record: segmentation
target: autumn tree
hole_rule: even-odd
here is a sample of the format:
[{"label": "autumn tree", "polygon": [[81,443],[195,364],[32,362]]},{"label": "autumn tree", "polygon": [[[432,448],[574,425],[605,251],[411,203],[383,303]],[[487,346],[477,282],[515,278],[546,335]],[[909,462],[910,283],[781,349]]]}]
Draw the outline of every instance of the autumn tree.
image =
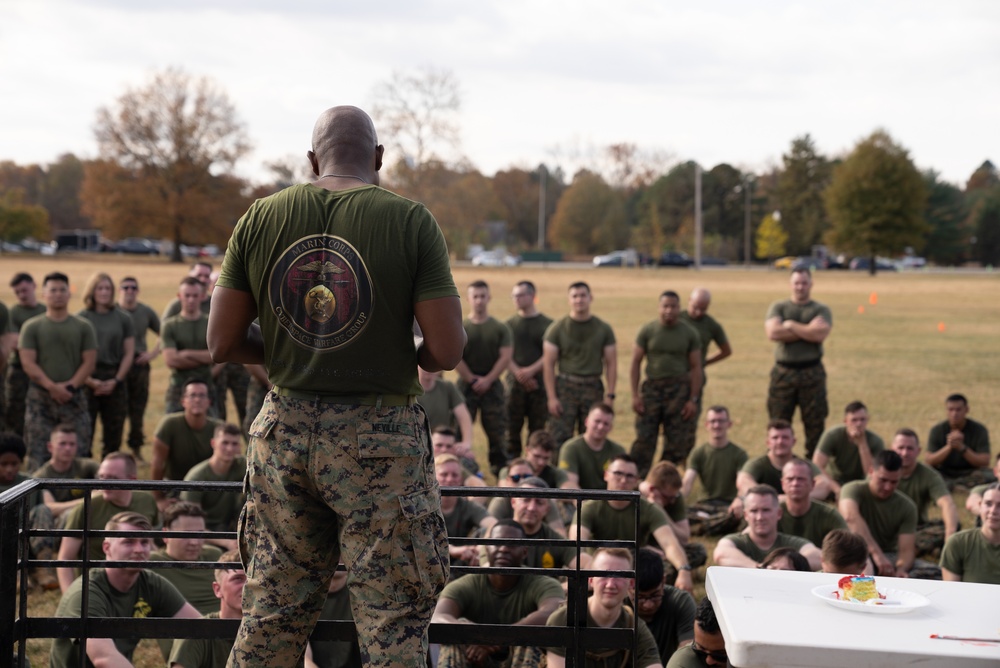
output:
[{"label": "autumn tree", "polygon": [[940,181],[936,172],[929,170],[924,173],[925,187],[928,195],[924,216],[930,230],[927,238],[926,253],[928,260],[940,265],[955,265],[965,260],[968,254],[970,232],[965,222],[969,214],[965,192],[950,183]]},{"label": "autumn tree", "polygon": [[830,183],[832,167],[829,161],[817,151],[814,140],[807,134],[793,139],[789,152],[782,156],[783,167],[778,176],[774,205],[782,214],[781,222],[788,234],[791,242],[789,252],[798,255],[807,255],[811,253],[812,246],[820,242],[829,225],[823,198],[823,193]]},{"label": "autumn tree", "polygon": [[973,250],[976,260],[987,266],[995,266],[1000,264],[1000,185],[995,185],[987,190],[981,191],[973,200],[969,223],[974,235],[975,244]]},{"label": "autumn tree", "polygon": [[769,263],[776,257],[785,254],[789,236],[782,224],[781,218],[773,214],[768,214],[763,219],[757,230],[755,238],[755,253],[757,257],[767,258]]},{"label": "autumn tree", "polygon": [[613,249],[625,247],[629,241],[630,231],[627,224],[623,196],[595,173],[583,170],[575,175],[572,183],[562,195],[549,225],[547,234],[551,247],[568,253],[605,253]]},{"label": "autumn tree", "polygon": [[251,149],[245,129],[227,95],[207,78],[191,76],[176,68],[155,74],[145,85],[127,89],[114,105],[98,109],[95,130],[100,159],[87,167],[82,197],[85,210],[108,235],[158,235],[167,229],[174,242],[173,261],[181,261],[181,243],[224,242],[243,207],[241,200],[242,181],[225,174]]},{"label": "autumn tree", "polygon": [[831,183],[825,192],[825,202],[832,224],[829,240],[836,249],[870,257],[870,272],[875,274],[877,254],[892,255],[901,253],[909,246],[921,251],[929,228],[923,215],[927,195],[923,178],[911,160],[906,149],[895,143],[884,130],[878,130],[858,144],[844,162],[835,168]]},{"label": "autumn tree", "polygon": [[692,251],[694,243],[695,193],[695,162],[689,161],[674,167],[643,191],[637,209],[637,226],[633,235],[635,246],[657,256],[665,250],[677,250]]},{"label": "autumn tree", "polygon": [[[534,247],[538,242],[538,232],[539,200],[542,186],[541,167],[531,171],[513,167],[506,170],[497,171],[492,180],[493,189],[504,210],[504,215],[508,225],[508,245],[515,246]],[[554,212],[559,198],[565,188],[560,171],[547,169],[544,180],[545,196],[545,217],[547,221]]]},{"label": "autumn tree", "polygon": [[20,241],[27,237],[33,237],[37,239],[46,239],[50,238],[49,215],[46,209],[38,205],[25,203],[24,191],[19,186],[6,190],[0,198],[0,240],[7,241]]}]

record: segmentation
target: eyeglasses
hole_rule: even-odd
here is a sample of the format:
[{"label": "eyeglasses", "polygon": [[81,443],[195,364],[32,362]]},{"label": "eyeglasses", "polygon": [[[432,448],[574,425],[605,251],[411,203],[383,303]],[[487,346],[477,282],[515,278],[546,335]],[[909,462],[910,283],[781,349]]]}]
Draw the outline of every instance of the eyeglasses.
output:
[{"label": "eyeglasses", "polygon": [[627,480],[632,480],[637,479],[638,475],[628,472],[614,470],[610,470],[609,473],[610,473],[617,478]]},{"label": "eyeglasses", "polygon": [[521,481],[533,476],[530,472],[526,474],[509,474],[508,478],[515,483],[519,483]]},{"label": "eyeglasses", "polygon": [[662,588],[660,591],[654,594],[650,594],[636,593],[636,600],[638,604],[648,603],[651,604],[661,602],[664,596]]},{"label": "eyeglasses", "polygon": [[206,393],[189,393],[183,396],[186,398],[193,399],[200,399],[204,400],[209,398],[209,395]]},{"label": "eyeglasses", "polygon": [[703,661],[710,656],[715,661],[721,663],[728,663],[728,656],[726,650],[709,651],[699,646],[697,642],[693,642],[691,646],[693,652]]},{"label": "eyeglasses", "polygon": [[136,285],[124,285],[120,286],[120,290],[134,291],[138,290],[138,286]]}]

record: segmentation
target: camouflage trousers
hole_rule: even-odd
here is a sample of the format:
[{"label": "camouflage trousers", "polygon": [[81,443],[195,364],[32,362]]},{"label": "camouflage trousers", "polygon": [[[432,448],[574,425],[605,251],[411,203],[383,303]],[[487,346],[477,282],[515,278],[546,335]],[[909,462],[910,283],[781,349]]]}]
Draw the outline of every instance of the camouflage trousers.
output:
[{"label": "camouflage trousers", "polygon": [[980,485],[989,484],[998,481],[990,468],[981,468],[979,469],[971,469],[963,471],[949,470],[938,470],[944,479],[949,491],[953,491],[957,488],[965,488],[965,490],[969,490]]},{"label": "camouflage trousers", "polygon": [[[172,379],[165,392],[164,407],[164,415],[183,411],[181,400],[184,388],[183,383],[176,384]],[[210,404],[207,413],[210,417],[219,418],[219,406],[220,402],[215,390],[214,378],[208,385],[208,389]]]},{"label": "camouflage trousers", "polygon": [[220,373],[215,377],[215,393],[218,398],[218,418],[223,421],[227,421],[227,389],[232,394],[239,420],[233,423],[243,425],[246,418],[247,410],[247,401],[250,378],[249,373],[243,365],[238,363],[227,363]]},{"label": "camouflage trousers", "polygon": [[522,431],[525,421],[527,421],[529,436],[533,431],[544,429],[548,416],[547,397],[541,377],[537,378],[539,386],[535,391],[528,391],[516,379],[511,373],[506,376],[507,422],[507,458],[514,458],[522,456],[523,452],[522,440]]},{"label": "camouflage trousers", "polygon": [[242,427],[248,441],[251,425],[258,415],[262,407],[269,388],[260,383],[257,379],[251,376],[249,380],[247,399],[246,414],[242,423]]},{"label": "camouflage trousers", "polygon": [[5,413],[5,431],[24,436],[25,402],[30,381],[27,375],[20,366],[9,365],[6,370],[4,381]]},{"label": "camouflage trousers", "polygon": [[915,537],[915,548],[917,557],[928,556],[940,556],[940,551],[943,547],[945,540],[945,528],[943,520],[932,520],[924,524],[918,525]]},{"label": "camouflage trousers", "polygon": [[[38,504],[29,510],[29,527],[35,531],[48,531],[63,528],[56,521],[50,509],[43,504]],[[36,557],[47,552],[57,553],[59,538],[51,536],[32,536],[29,540],[29,546],[31,555]]]},{"label": "camouflage trousers", "polygon": [[144,417],[149,397],[150,369],[149,364],[143,365],[133,364],[126,377],[125,384],[127,399],[127,413],[129,428],[127,443],[133,452],[139,453],[141,447],[144,443]]},{"label": "camouflage trousers", "polygon": [[498,381],[493,383],[486,393],[480,395],[473,391],[470,385],[463,380],[459,379],[456,386],[463,395],[471,416],[472,421],[476,422],[477,414],[481,412],[480,421],[487,438],[489,446],[489,463],[491,471],[495,475],[506,465],[507,457],[504,445],[507,427],[507,417],[503,384]]},{"label": "camouflage trousers", "polygon": [[25,400],[25,440],[28,452],[28,472],[32,472],[50,458],[47,447],[52,430],[57,424],[65,422],[74,425],[78,437],[80,457],[90,457],[91,422],[85,393],[78,388],[70,400],[62,405],[58,403],[39,385],[30,383]]},{"label": "camouflage trousers", "polygon": [[[707,563],[707,550],[704,544],[696,541],[689,541],[683,548],[688,562],[692,569],[699,568]],[[675,583],[678,572],[675,566],[666,559],[664,559],[663,564],[665,576],[665,583],[672,585]]]},{"label": "camouflage trousers", "polygon": [[[86,396],[91,425],[90,442],[86,443],[81,442],[81,451],[85,448],[88,452],[92,452],[93,438],[98,415],[100,415],[102,430],[103,455],[120,450],[128,408],[127,388],[125,383],[118,383],[115,388],[110,394],[97,396],[88,388],[82,389]],[[115,377],[116,370],[99,370],[94,372],[93,377],[102,380],[106,380]]]},{"label": "camouflage trousers", "polygon": [[491,655],[481,663],[470,663],[465,657],[465,646],[457,645],[441,645],[437,668],[537,668],[545,656],[544,649],[537,647],[505,647],[495,655]]},{"label": "camouflage trousers", "polygon": [[825,420],[829,413],[825,370],[821,362],[806,368],[794,368],[776,363],[771,372],[767,403],[769,419],[784,419],[791,422],[794,416],[796,406],[799,407],[805,435],[805,458],[811,460],[816,447],[824,430]]},{"label": "camouflage trousers", "polygon": [[688,506],[688,517],[692,535],[701,536],[724,536],[738,531],[744,521],[728,511],[733,500],[717,499],[704,499]]},{"label": "camouflage trousers", "polygon": [[558,452],[564,442],[573,437],[574,432],[582,434],[585,430],[585,421],[592,405],[604,400],[604,386],[600,376],[586,377],[560,375],[556,378],[556,393],[562,407],[562,415],[557,417],[549,414],[546,428],[552,436],[556,446],[556,451],[553,455],[553,461],[558,461]]},{"label": "camouflage trousers", "polygon": [[643,381],[641,391],[644,414],[637,414],[635,420],[636,438],[629,453],[637,462],[640,478],[644,477],[651,467],[661,426],[664,440],[661,458],[682,466],[693,446],[697,427],[696,416],[686,420],[682,419],[681,414],[684,405],[690,397],[690,380],[685,376]]},{"label": "camouflage trousers", "polygon": [[227,666],[275,668],[293,667],[300,663],[306,643],[326,599],[329,583],[341,559],[346,565],[352,605],[364,665],[381,667],[426,666],[427,629],[437,597],[449,577],[448,542],[434,473],[425,412],[418,405],[374,406],[343,405],[286,397],[270,392],[251,430],[246,485],[247,500],[240,518],[239,539],[248,580],[243,593],[244,615]]}]

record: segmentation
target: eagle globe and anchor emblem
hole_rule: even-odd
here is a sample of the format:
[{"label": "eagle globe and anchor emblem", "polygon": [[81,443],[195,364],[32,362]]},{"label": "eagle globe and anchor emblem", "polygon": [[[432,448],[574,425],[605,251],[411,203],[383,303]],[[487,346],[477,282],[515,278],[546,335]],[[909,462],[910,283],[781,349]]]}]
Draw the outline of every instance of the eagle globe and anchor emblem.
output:
[{"label": "eagle globe and anchor emblem", "polygon": [[313,235],[296,241],[283,252],[274,266],[269,283],[269,298],[279,323],[298,344],[316,351],[336,350],[348,344],[365,328],[371,317],[373,290],[370,275],[358,251],[345,239],[331,235]]}]

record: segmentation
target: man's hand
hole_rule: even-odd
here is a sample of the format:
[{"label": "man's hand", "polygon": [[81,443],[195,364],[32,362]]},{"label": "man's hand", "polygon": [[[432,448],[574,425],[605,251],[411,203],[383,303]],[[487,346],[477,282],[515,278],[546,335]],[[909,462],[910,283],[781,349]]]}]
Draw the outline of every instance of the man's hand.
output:
[{"label": "man's hand", "polygon": [[155,351],[148,350],[143,352],[136,356],[134,363],[136,365],[146,366],[159,354]]},{"label": "man's hand", "polygon": [[685,403],[682,409],[681,414],[681,418],[686,421],[692,419],[697,413],[697,404],[693,400],[689,399]]},{"label": "man's hand", "polygon": [[687,592],[693,594],[694,594],[692,572],[689,570],[679,570],[674,586]]},{"label": "man's hand", "polygon": [[62,383],[54,383],[48,392],[53,400],[60,404],[64,404],[73,399],[73,393],[67,387],[71,384],[67,381]]},{"label": "man's hand", "polygon": [[743,501],[740,497],[736,497],[729,506],[728,511],[730,514],[737,518],[742,518],[744,513],[744,506]]},{"label": "man's hand", "polygon": [[637,415],[645,415],[645,406],[641,396],[637,393],[633,393],[632,404],[633,409]]},{"label": "man's hand", "polygon": [[474,376],[470,386],[475,393],[481,396],[488,392],[492,385],[492,383],[485,378],[480,376]]},{"label": "man's hand", "polygon": [[947,446],[954,451],[961,452],[965,449],[964,436],[962,431],[955,429],[948,433],[946,440]]},{"label": "man's hand", "polygon": [[870,555],[877,570],[877,575],[893,577],[896,576],[896,569],[894,564],[888,560],[884,553],[880,552]]},{"label": "man's hand", "polygon": [[489,656],[501,650],[501,646],[493,645],[467,645],[464,653],[467,660],[470,664],[477,665],[484,665]]},{"label": "man's hand", "polygon": [[558,398],[554,396],[550,396],[547,401],[548,406],[548,410],[551,415],[555,417],[560,417],[563,412],[561,403]]}]

